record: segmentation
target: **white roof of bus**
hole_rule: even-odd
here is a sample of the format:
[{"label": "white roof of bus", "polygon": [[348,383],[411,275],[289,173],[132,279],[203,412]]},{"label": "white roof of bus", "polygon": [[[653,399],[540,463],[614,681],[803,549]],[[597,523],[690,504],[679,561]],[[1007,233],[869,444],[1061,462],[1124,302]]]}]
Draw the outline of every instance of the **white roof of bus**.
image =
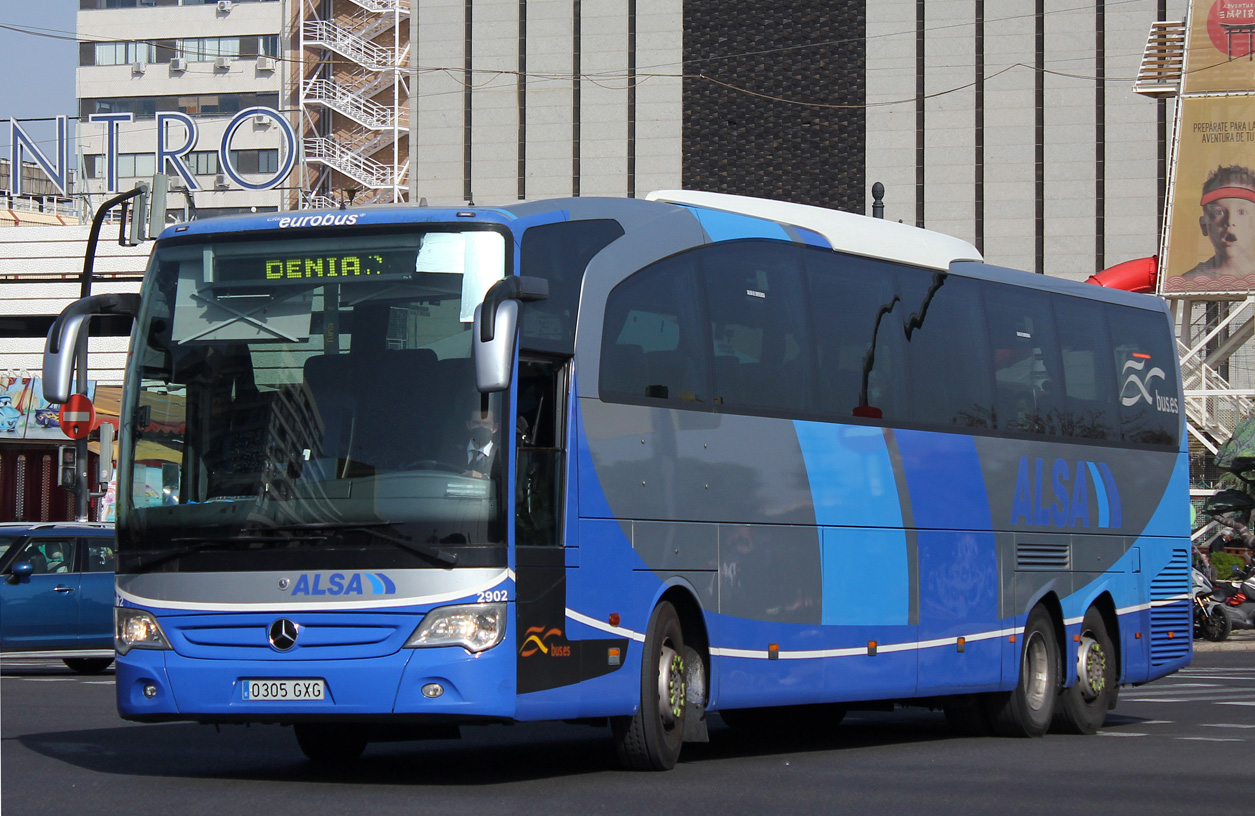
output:
[{"label": "white roof of bus", "polygon": [[687,190],[662,190],[649,193],[647,199],[736,213],[803,228],[819,234],[828,240],[835,250],[863,256],[886,259],[937,269],[947,269],[952,261],[983,261],[980,252],[971,244],[955,237],[894,222],[818,207],[744,196]]}]

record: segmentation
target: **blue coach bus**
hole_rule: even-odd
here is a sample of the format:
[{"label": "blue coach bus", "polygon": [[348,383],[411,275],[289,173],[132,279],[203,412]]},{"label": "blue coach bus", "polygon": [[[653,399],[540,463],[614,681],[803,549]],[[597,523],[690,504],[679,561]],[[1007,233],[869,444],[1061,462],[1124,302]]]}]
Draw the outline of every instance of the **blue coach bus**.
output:
[{"label": "blue coach bus", "polygon": [[848,708],[891,703],[937,707],[962,730],[1026,736],[1098,730],[1122,685],[1145,683],[1187,665],[1191,655],[1187,479],[1182,394],[1169,314],[1158,299],[987,266],[968,243],[907,226],[819,208],[677,190],[641,200],[569,199],[495,208],[383,208],[222,218],[169,227],[156,244],[141,296],[97,296],[70,306],[50,331],[44,374],[50,400],[65,399],[75,339],[92,313],[137,312],[122,411],[117,518],[117,706],[126,720],[291,724],[306,756],[330,762],[357,758],[371,740],[447,736],[464,724],[563,719],[608,725],[625,767],[670,769],[685,741],[705,741],[711,711],[733,727],[831,727]]}]

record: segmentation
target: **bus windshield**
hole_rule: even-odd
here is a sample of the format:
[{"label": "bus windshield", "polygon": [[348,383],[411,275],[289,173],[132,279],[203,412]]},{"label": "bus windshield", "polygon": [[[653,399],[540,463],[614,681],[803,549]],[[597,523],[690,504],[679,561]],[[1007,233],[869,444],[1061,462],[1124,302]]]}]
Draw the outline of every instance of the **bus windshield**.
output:
[{"label": "bus windshield", "polygon": [[162,243],[153,254],[133,344],[123,425],[119,498],[120,572],[152,570],[192,571],[409,567],[504,566],[502,397],[482,398],[475,386],[470,333],[474,310],[489,287],[507,273],[506,235],[492,229],[402,233],[364,231],[304,234],[297,240],[250,239],[238,234]]}]

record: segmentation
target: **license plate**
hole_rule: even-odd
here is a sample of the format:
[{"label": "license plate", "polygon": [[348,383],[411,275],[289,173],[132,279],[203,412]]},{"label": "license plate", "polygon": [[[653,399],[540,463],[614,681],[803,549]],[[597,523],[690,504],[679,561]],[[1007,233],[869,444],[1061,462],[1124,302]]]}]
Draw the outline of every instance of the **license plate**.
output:
[{"label": "license plate", "polygon": [[326,697],[325,681],[321,679],[260,679],[244,679],[242,693],[243,701],[323,701]]}]

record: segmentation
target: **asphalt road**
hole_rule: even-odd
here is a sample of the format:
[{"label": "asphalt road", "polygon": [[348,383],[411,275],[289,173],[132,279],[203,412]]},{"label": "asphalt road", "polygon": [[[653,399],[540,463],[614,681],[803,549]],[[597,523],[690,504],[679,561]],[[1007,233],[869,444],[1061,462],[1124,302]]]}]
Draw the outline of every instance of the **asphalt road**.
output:
[{"label": "asphalt road", "polygon": [[0,801],[4,814],[263,814],[270,816],[329,814],[652,814],[863,814],[1054,814],[1084,810],[1104,814],[1175,814],[1224,807],[1223,779],[1241,780],[1255,745],[1255,654],[1245,650],[1199,651],[1191,668],[1140,689],[1126,688],[1102,732],[1092,737],[1052,735],[1036,740],[958,737],[949,731],[942,714],[922,709],[851,713],[837,731],[822,739],[790,736],[764,740],[712,724],[711,744],[686,746],[680,766],[668,774],[628,773],[612,768],[608,730],[557,724],[467,727],[462,740],[372,745],[358,765],[331,773],[305,762],[289,729],[278,727],[211,727],[186,724],[142,725],[122,722],[114,712],[112,676],[80,677],[52,661],[5,661],[0,667]]}]

